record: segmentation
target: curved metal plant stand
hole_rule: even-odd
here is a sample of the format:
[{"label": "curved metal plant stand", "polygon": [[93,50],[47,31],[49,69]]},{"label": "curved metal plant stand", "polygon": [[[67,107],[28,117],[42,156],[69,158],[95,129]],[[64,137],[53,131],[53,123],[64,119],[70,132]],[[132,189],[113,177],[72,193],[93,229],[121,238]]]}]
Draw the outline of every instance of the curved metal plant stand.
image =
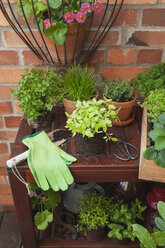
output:
[{"label": "curved metal plant stand", "polygon": [[[104,7],[102,17],[98,20],[98,24],[97,29],[93,27],[94,13],[92,12],[88,29],[85,34],[83,40],[79,54],[75,56],[75,52],[76,50],[79,33],[80,24],[78,24],[77,29],[76,38],[74,44],[74,51],[72,55],[71,63],[75,62],[80,63],[87,63],[95,51],[99,46],[113,25],[117,18],[119,14],[123,4],[124,0],[115,0],[113,6],[110,1],[111,0],[107,0]],[[58,50],[58,46],[54,44],[54,46],[57,58],[57,61],[54,60],[50,51],[46,43],[45,38],[40,28],[34,8],[34,2],[35,1],[31,0],[34,16],[35,21],[37,26],[38,32],[40,35],[43,45],[41,45],[35,34],[36,30],[32,29],[30,24],[25,15],[25,14],[22,2],[24,0],[20,0],[20,4],[21,8],[27,28],[24,28],[19,22],[13,8],[13,4],[8,0],[6,4],[5,4],[0,0],[0,8],[4,16],[10,25],[16,33],[24,42],[38,58],[47,64],[51,64],[53,65],[57,64],[61,64],[60,52]],[[64,46],[64,50],[65,64],[68,65],[66,47],[65,41]],[[48,8],[48,16],[51,20],[50,11],[49,0],[46,0]],[[95,35],[91,39],[89,42],[89,35],[91,31],[95,31]],[[11,17],[6,10],[6,6],[10,9]],[[27,33],[27,29],[30,31],[31,38],[28,37]],[[88,39],[88,44],[85,43]],[[63,5],[63,0],[62,1],[62,7]],[[81,0],[79,0],[80,5]]]}]

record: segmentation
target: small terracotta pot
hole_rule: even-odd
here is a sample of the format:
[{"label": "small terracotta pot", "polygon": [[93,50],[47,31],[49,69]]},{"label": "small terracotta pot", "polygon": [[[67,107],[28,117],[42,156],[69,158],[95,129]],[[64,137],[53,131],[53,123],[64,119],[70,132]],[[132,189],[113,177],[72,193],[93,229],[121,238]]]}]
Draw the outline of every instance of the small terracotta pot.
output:
[{"label": "small terracotta pot", "polygon": [[89,231],[89,229],[86,233],[86,236],[89,241],[92,242],[96,242],[96,243],[102,240],[103,240],[103,239],[105,235],[105,228],[101,228],[95,231],[93,230]]},{"label": "small terracotta pot", "polygon": [[[128,102],[117,102],[109,100],[104,96],[103,95],[103,99],[107,101],[109,104],[113,104],[116,108],[116,110],[120,108],[121,108],[118,113],[119,120],[120,120],[122,126],[122,122],[124,122],[124,123],[129,120],[131,120],[128,124],[132,122],[134,119],[133,117],[132,119],[131,113],[133,108],[136,103],[137,96],[138,95],[134,94],[134,99]],[[113,125],[115,125],[115,122],[113,122]]]},{"label": "small terracotta pot", "polygon": [[[67,114],[72,114],[72,112],[76,109],[76,105],[77,101],[72,101],[65,98],[63,98],[62,100],[63,106],[64,104],[65,112],[69,113]],[[95,97],[97,100],[98,96],[98,92],[97,91]]]},{"label": "small terracotta pot", "polygon": [[[76,39],[77,33],[78,23],[70,23],[69,26],[68,30],[66,34],[65,46],[66,48],[66,62],[65,61],[65,52],[64,45],[58,46],[60,45],[56,45],[56,46],[60,60],[61,65],[62,64],[65,64],[67,62],[67,64],[71,64],[73,56],[74,55],[75,60],[76,58],[79,54],[82,44],[83,40],[86,30],[89,25],[89,18],[85,23],[83,26],[79,25],[79,32],[77,42],[77,46],[75,43],[76,43]],[[48,48],[54,61],[57,63],[59,62],[58,59],[55,47],[55,45],[52,39],[45,36],[44,37],[45,41]],[[75,44],[76,45],[76,49],[75,46]]]}]

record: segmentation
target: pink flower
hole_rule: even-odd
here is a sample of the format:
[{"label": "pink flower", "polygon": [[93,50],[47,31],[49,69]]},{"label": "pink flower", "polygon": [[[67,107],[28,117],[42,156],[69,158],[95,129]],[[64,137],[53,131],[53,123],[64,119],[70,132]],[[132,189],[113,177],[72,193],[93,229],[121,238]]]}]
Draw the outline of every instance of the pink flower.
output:
[{"label": "pink flower", "polygon": [[81,6],[80,11],[85,14],[89,11],[90,11],[90,4],[88,3],[82,3]]},{"label": "pink flower", "polygon": [[44,22],[45,27],[46,29],[50,27],[51,25],[52,27],[52,25],[49,19],[45,19]]},{"label": "pink flower", "polygon": [[73,12],[69,12],[64,14],[64,18],[67,23],[72,23],[74,21],[75,15]]},{"label": "pink flower", "polygon": [[79,11],[75,16],[75,20],[76,18],[77,22],[82,23],[84,23],[86,19],[86,15],[83,13]]},{"label": "pink flower", "polygon": [[100,13],[103,9],[103,5],[101,3],[97,2],[96,1],[93,5],[92,9],[96,14]]}]

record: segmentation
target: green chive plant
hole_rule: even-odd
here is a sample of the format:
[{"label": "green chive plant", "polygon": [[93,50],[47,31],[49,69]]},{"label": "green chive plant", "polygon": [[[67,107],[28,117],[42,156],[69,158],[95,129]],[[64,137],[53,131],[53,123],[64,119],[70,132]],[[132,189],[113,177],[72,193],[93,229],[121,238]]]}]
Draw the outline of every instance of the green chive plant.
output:
[{"label": "green chive plant", "polygon": [[98,86],[98,84],[96,82],[95,75],[92,68],[90,68],[86,65],[85,67],[81,67],[79,64],[71,67],[69,69],[66,74],[64,74],[63,78],[64,84],[64,88],[65,98],[69,99],[67,100],[75,101],[80,100],[78,101],[89,100],[96,95],[96,89]]}]

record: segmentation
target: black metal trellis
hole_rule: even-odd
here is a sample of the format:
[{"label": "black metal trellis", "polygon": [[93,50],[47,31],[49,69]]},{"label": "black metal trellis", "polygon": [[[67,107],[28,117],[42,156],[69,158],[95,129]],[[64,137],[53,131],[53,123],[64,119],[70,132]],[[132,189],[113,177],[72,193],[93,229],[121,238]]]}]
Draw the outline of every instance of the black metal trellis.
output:
[{"label": "black metal trellis", "polygon": [[[76,51],[80,28],[80,24],[78,24],[77,29],[76,37],[74,43],[74,48],[71,61],[68,63],[66,41],[63,46],[64,52],[64,62],[61,62],[61,55],[59,50],[59,46],[54,44],[55,53],[56,53],[57,60],[54,60],[53,56],[46,43],[45,38],[40,28],[35,11],[34,5],[34,1],[32,0],[31,1],[34,17],[37,27],[39,33],[43,43],[43,47],[39,42],[35,36],[34,31],[31,27],[26,17],[22,2],[22,0],[20,0],[20,5],[26,25],[26,26],[30,33],[31,40],[26,33],[26,29],[20,25],[15,14],[13,10],[13,4],[10,3],[10,0],[7,0],[7,3],[5,4],[0,0],[0,8],[4,16],[10,25],[16,33],[24,42],[38,58],[47,64],[64,64],[66,65],[74,62],[83,63],[87,63],[101,43],[106,36],[109,31],[112,27],[118,16],[122,7],[124,0],[115,0],[114,5],[111,4],[110,0],[107,1],[103,10],[102,18],[98,19],[98,23],[97,30],[93,25],[94,16],[93,11],[91,17],[88,29],[85,34],[83,40],[79,54],[76,54]],[[49,0],[45,0],[48,8],[48,18],[51,19],[51,15],[50,11]],[[94,37],[89,41],[88,37],[91,31],[95,31]],[[6,6],[8,6],[10,10],[12,19],[6,10]],[[64,14],[63,0],[62,1],[62,11]],[[105,24],[105,19],[107,15],[108,17]],[[88,39],[88,45],[85,43]],[[79,0],[79,4],[80,6],[81,0]],[[82,53],[83,50],[86,53]]]}]

